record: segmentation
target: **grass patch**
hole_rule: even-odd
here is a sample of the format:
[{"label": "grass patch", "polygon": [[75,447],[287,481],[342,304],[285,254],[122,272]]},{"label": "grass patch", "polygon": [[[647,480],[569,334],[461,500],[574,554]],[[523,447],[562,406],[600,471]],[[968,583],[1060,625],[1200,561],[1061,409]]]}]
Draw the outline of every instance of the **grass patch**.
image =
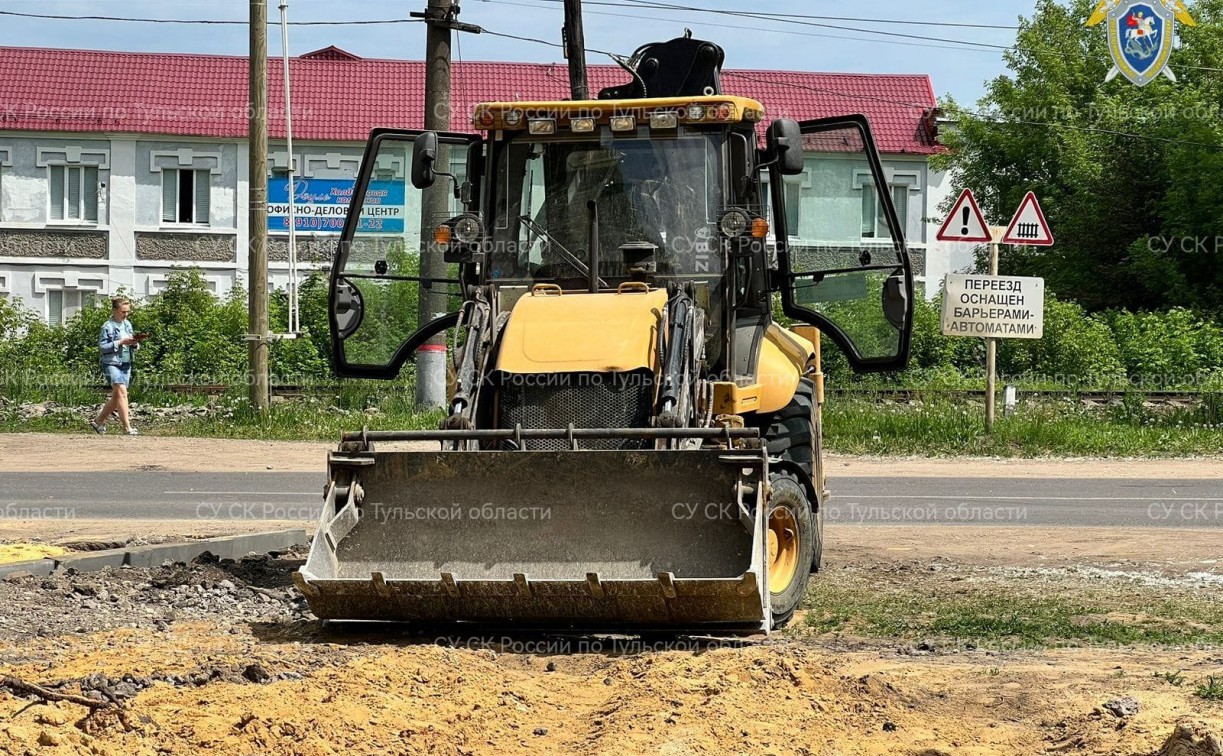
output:
[{"label": "grass patch", "polygon": [[[945,456],[970,455],[1012,457],[1072,456],[1117,457],[1181,457],[1223,454],[1223,429],[1212,406],[1159,412],[1145,409],[1140,397],[1106,409],[1089,409],[1069,400],[1024,404],[1012,417],[999,417],[993,436],[983,433],[984,409],[980,402],[940,398],[919,405],[832,396],[825,408],[825,434],[829,450],[850,454]],[[156,435],[277,439],[334,440],[341,431],[368,427],[379,430],[436,428],[441,414],[418,412],[411,377],[397,382],[351,381],[274,404],[264,417],[252,412],[241,388],[232,389],[220,398],[199,395],[184,395],[138,378],[131,389],[134,407],[210,406],[215,410],[205,417],[141,424],[141,430]],[[1,386],[9,406],[0,401],[0,431],[82,432],[90,411],[101,406],[106,394],[79,377],[57,376],[38,385],[18,384]],[[51,401],[65,408],[43,418],[22,420],[15,409],[18,404]]]},{"label": "grass patch", "polygon": [[[333,392],[309,394],[271,403],[266,414],[255,412],[242,392],[234,388],[221,396],[190,395],[134,384],[130,393],[133,409],[176,407],[208,408],[207,415],[146,419],[136,418],[134,423],[144,435],[241,439],[335,441],[344,432],[368,427],[372,430],[436,429],[443,416],[443,412],[420,412],[415,406],[415,388],[410,382],[382,383],[350,380]],[[85,422],[105,403],[105,392],[66,382],[62,387],[35,395],[24,393],[12,397],[7,408],[0,406],[0,432],[89,432]],[[41,418],[21,418],[15,405],[22,402],[54,402],[62,406]]]},{"label": "grass patch", "polygon": [[817,575],[805,600],[807,628],[816,633],[841,633],[864,637],[915,640],[939,639],[943,641],[1001,647],[1043,647],[1065,645],[1223,645],[1223,603],[1188,594],[1171,596],[1165,588],[1159,590],[1128,584],[1085,588],[1023,578],[940,579],[910,577],[902,581],[880,580],[854,570]]},{"label": "grass patch", "polygon": [[1181,687],[1185,681],[1185,677],[1180,670],[1175,672],[1169,672],[1155,673],[1155,677],[1175,687]]},{"label": "grass patch", "polygon": [[1211,701],[1223,701],[1223,677],[1217,678],[1214,676],[1210,676],[1204,681],[1197,686],[1195,693],[1199,698]]},{"label": "grass patch", "polygon": [[825,432],[828,448],[839,453],[886,455],[973,455],[1006,457],[1075,456],[1118,457],[1145,456],[1175,457],[1223,454],[1223,425],[1211,421],[1208,408],[1154,412],[1130,405],[1100,410],[1089,410],[1070,400],[1021,406],[1012,417],[998,417],[993,435],[984,433],[984,407],[977,403],[947,400],[912,405],[833,397],[825,407]]}]

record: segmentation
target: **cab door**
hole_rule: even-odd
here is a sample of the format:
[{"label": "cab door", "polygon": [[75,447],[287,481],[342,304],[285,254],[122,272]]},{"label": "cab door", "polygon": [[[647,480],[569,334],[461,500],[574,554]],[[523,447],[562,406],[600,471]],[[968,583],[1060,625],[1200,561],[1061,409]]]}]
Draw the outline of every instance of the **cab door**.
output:
[{"label": "cab door", "polygon": [[804,167],[801,174],[783,177],[774,165],[771,177],[781,293],[785,315],[818,327],[841,347],[856,372],[896,371],[906,367],[910,351],[914,287],[911,266],[894,197],[907,202],[909,187],[889,186],[866,117],[853,116],[800,123]]},{"label": "cab door", "polygon": [[[432,229],[463,211],[454,188],[465,180],[469,148],[480,139],[475,135],[439,134],[435,184],[423,190],[414,187],[411,178],[415,142],[421,131],[382,129],[372,132],[351,197],[331,275],[329,305],[334,370],[339,377],[392,379],[419,348],[457,324],[462,291],[455,266],[443,264],[443,254],[434,241]],[[307,203],[311,192],[308,178],[305,193]]]}]

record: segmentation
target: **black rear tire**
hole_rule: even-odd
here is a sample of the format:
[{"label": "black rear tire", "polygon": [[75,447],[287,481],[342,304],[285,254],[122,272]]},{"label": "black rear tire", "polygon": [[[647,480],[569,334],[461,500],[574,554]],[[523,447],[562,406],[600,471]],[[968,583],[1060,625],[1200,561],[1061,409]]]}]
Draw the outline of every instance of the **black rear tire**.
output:
[{"label": "black rear tire", "polygon": [[773,628],[780,628],[789,622],[804,598],[811,574],[807,566],[812,564],[818,537],[813,508],[808,498],[806,489],[794,474],[789,472],[770,474],[771,491],[768,502],[768,510],[771,522],[777,509],[787,510],[786,514],[797,524],[797,561],[788,585],[776,593],[770,579]]},{"label": "black rear tire", "polygon": [[763,435],[769,455],[796,464],[809,476],[814,476],[814,439],[815,385],[810,379],[802,378],[789,404],[779,411],[764,417]]}]

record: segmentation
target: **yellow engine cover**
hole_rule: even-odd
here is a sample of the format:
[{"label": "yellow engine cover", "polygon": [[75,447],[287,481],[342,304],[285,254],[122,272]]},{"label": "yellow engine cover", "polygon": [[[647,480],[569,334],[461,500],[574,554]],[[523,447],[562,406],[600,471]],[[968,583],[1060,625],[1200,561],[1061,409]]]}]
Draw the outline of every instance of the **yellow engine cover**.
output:
[{"label": "yellow engine cover", "polygon": [[559,293],[555,290],[541,288],[517,301],[502,339],[497,369],[511,374],[538,374],[582,372],[613,373],[647,369],[657,372],[660,319],[668,300],[666,290],[645,291],[641,290],[601,293]]}]

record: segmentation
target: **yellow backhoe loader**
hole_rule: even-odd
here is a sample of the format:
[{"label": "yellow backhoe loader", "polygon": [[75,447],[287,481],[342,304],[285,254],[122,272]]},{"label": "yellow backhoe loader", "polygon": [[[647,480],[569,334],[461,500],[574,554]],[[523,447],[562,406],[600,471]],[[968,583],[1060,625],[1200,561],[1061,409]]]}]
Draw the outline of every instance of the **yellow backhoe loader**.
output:
[{"label": "yellow backhoe loader", "polygon": [[[819,333],[835,341],[857,371],[901,370],[908,360],[913,291],[910,263],[868,121],[859,115],[807,122],[767,119],[761,102],[720,93],[721,48],[688,38],[643,47],[632,59],[633,82],[584,101],[487,103],[474,108],[475,134],[377,129],[368,143],[331,276],[330,302],[335,369],[341,377],[392,379],[417,353],[449,335],[449,413],[438,431],[348,432],[330,459],[325,511],[297,584],[320,619],[452,623],[583,631],[766,632],[790,620],[821,560],[825,490],[821,459]],[[431,452],[375,446],[413,441],[437,444]],[[416,317],[420,296],[440,304],[436,315]],[[778,324],[774,302],[799,327]]]}]

